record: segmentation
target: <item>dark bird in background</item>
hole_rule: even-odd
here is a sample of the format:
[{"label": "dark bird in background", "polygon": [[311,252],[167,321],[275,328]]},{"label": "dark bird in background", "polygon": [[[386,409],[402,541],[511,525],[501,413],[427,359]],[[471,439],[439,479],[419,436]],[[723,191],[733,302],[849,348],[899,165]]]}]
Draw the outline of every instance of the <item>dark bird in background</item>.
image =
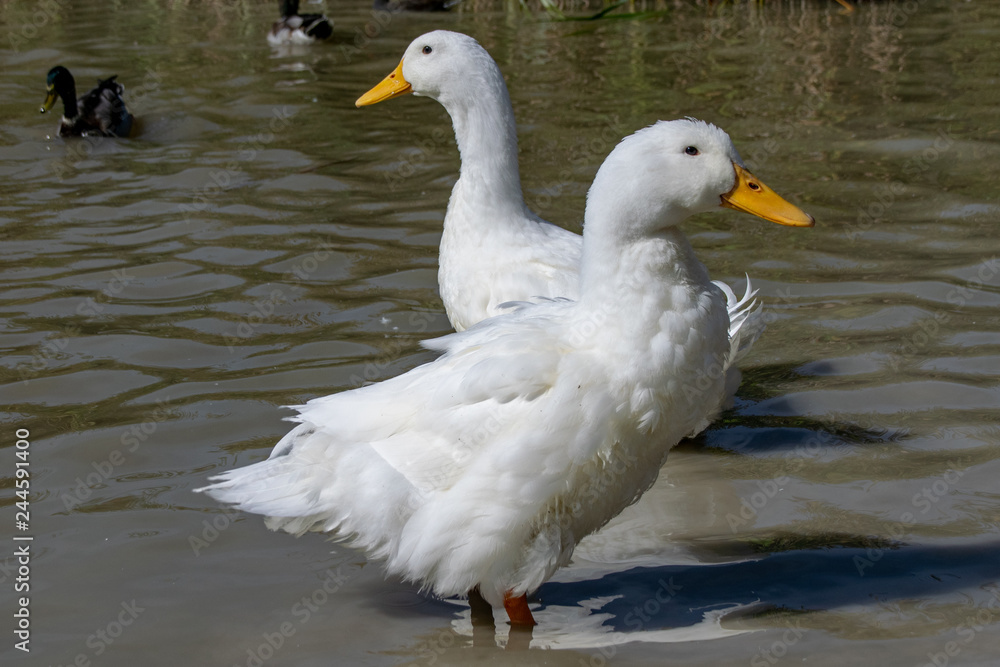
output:
[{"label": "dark bird in background", "polygon": [[55,66],[48,72],[47,79],[48,91],[40,113],[48,112],[55,105],[57,97],[62,99],[64,108],[59,130],[59,136],[89,136],[128,137],[133,127],[133,117],[127,110],[122,95],[125,88],[116,81],[116,75],[99,81],[97,87],[78,99],[76,93],[75,81],[71,73],[63,66]]},{"label": "dark bird in background", "polygon": [[294,44],[306,44],[321,41],[331,37],[333,30],[331,21],[321,14],[298,14],[299,0],[282,0],[282,18],[274,23],[267,37],[269,43],[273,45]]}]

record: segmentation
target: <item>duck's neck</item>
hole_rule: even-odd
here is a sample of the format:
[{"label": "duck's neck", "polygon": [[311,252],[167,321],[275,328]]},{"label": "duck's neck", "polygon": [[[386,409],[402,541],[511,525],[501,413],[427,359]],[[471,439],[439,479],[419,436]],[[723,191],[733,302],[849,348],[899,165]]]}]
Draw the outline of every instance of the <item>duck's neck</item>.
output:
[{"label": "duck's neck", "polygon": [[[630,153],[615,149],[600,168],[587,197],[580,275],[581,300],[621,302],[634,298],[650,305],[675,285],[693,287],[695,292],[710,284],[707,270],[695,256],[690,244],[677,226],[693,213],[680,192],[677,197],[653,197],[642,189],[641,181],[621,177],[642,166],[630,163]],[[658,304],[665,308],[674,307],[670,302]]]},{"label": "duck's neck", "polygon": [[62,116],[68,120],[74,120],[78,114],[78,110],[77,99],[74,82],[68,82],[60,87],[58,91],[63,103],[64,111]]},{"label": "duck's neck", "polygon": [[635,239],[621,239],[605,226],[592,229],[586,228],[580,275],[581,301],[607,309],[609,304],[633,313],[639,308],[655,319],[662,311],[683,307],[678,298],[688,299],[691,292],[699,292],[711,284],[707,270],[697,258],[684,234],[675,226],[669,226],[655,234]]},{"label": "duck's neck", "polygon": [[516,126],[508,92],[499,69],[491,62],[492,67],[480,79],[475,81],[471,92],[442,101],[452,119],[461,159],[460,181],[456,187],[461,188],[469,199],[500,214],[524,214],[526,209],[521,188],[518,163]]}]

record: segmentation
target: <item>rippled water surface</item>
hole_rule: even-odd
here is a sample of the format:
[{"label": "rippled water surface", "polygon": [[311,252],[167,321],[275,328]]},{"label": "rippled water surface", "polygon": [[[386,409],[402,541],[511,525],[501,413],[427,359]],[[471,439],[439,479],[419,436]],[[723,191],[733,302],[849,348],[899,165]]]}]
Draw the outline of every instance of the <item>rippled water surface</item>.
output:
[{"label": "rippled water surface", "polygon": [[[1000,7],[991,2],[864,2],[848,17],[833,0],[715,3],[653,2],[622,7],[633,17],[561,22],[511,3],[468,2],[448,14],[372,16],[364,1],[328,5],[337,26],[332,44],[277,53],[263,41],[275,2],[59,2],[55,16],[24,0],[0,1],[0,322],[4,535],[14,531],[15,432],[30,431],[31,654],[16,651],[8,619],[1,651],[5,664],[184,665],[511,664],[988,665],[1000,651],[1000,381],[1000,145]],[[737,403],[702,436],[674,449],[655,489],[579,549],[575,563],[536,593],[538,627],[531,638],[473,632],[464,602],[435,600],[383,575],[378,565],[316,534],[297,539],[267,531],[259,517],[228,512],[194,492],[210,474],[259,460],[288,428],[283,406],[397,374],[432,357],[417,342],[450,330],[436,291],[437,242],[459,160],[445,111],[429,99],[409,97],[358,110],[352,102],[393,68],[410,39],[437,26],[468,32],[486,45],[506,74],[519,125],[525,197],[542,216],[578,231],[589,180],[618,139],[658,119],[692,115],[723,125],[759,177],[818,218],[814,230],[783,228],[730,211],[696,218],[684,227],[713,276],[740,285],[748,272],[766,305],[769,327],[747,359]],[[117,72],[142,129],[134,139],[67,141],[53,137],[57,118],[38,114],[47,70],[60,62],[84,85]],[[14,541],[2,546],[4,616],[14,612]],[[601,7],[579,5],[567,13],[582,16]]]}]

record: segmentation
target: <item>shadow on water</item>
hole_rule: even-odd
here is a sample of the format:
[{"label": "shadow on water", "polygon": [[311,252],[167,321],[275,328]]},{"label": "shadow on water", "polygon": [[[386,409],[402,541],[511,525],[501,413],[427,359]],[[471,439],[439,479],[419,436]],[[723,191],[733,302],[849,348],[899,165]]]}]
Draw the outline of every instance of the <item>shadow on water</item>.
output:
[{"label": "shadow on water", "polygon": [[[933,597],[960,589],[969,589],[995,583],[1000,577],[1000,565],[995,556],[998,543],[969,546],[936,546],[914,545],[892,549],[887,545],[862,549],[798,550],[772,554],[758,560],[707,566],[702,565],[636,569],[606,576],[594,582],[546,583],[537,594],[544,606],[572,606],[585,599],[614,598],[599,609],[613,616],[604,624],[612,631],[684,627],[702,622],[706,609],[737,606],[749,609],[821,610],[869,603],[873,597],[884,600]],[[660,588],[668,592],[669,603],[648,605]],[[753,611],[742,611],[739,616],[755,615]],[[649,618],[636,625],[634,619]]]},{"label": "shadow on water", "polygon": [[[803,444],[813,442],[824,447],[847,445],[854,447],[882,446],[901,443],[910,436],[908,429],[892,427],[876,416],[862,415],[830,415],[833,419],[811,417],[792,410],[784,410],[783,398],[803,380],[796,372],[798,365],[794,363],[776,364],[772,363],[745,371],[739,392],[738,405],[722,414],[714,423],[710,440],[703,434],[683,442],[680,446],[688,446],[692,443],[703,444],[709,448],[746,453],[804,450]],[[762,413],[750,409],[754,406],[766,402],[768,409]]]},{"label": "shadow on water", "polygon": [[905,430],[863,426],[845,421],[834,421],[797,416],[788,417],[767,415],[759,416],[734,414],[724,416],[714,424],[710,438],[703,435],[682,442],[679,447],[702,445],[706,448],[746,454],[803,450],[804,444],[813,439],[827,448],[845,445],[852,447],[882,446],[902,443],[910,435]]},{"label": "shadow on water", "polygon": [[[773,553],[758,559],[714,565],[684,565],[631,569],[588,581],[544,583],[531,601],[538,625],[531,631],[511,631],[501,610],[495,612],[495,629],[480,613],[474,621],[463,601],[461,611],[455,612],[455,601],[423,599],[412,591],[405,595],[408,604],[380,604],[380,613],[406,614],[419,605],[421,614],[452,618],[451,627],[424,638],[416,653],[426,660],[442,658],[445,663],[470,659],[468,649],[511,651],[532,648],[591,650],[634,642],[657,644],[715,639],[774,628],[806,630],[828,626],[809,619],[810,614],[850,609],[873,604],[889,605],[979,589],[986,592],[985,605],[992,609],[1000,605],[1000,562],[994,557],[1000,542],[962,546],[896,545],[863,536],[817,535],[812,537],[818,548]],[[869,542],[868,548],[829,548],[838,544]]]}]

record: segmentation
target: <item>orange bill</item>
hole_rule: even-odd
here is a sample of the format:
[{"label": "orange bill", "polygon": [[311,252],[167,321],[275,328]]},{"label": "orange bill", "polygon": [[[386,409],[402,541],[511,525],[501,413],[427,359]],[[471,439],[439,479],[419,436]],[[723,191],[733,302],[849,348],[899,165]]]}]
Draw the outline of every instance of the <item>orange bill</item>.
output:
[{"label": "orange bill", "polygon": [[736,184],[730,192],[721,196],[721,206],[745,212],[782,225],[801,227],[812,227],[815,223],[814,218],[781,197],[744,168],[734,163],[736,174]]},{"label": "orange bill", "polygon": [[412,92],[411,84],[404,78],[402,70],[403,64],[402,59],[398,66],[386,77],[382,81],[359,98],[356,102],[357,107],[372,105],[387,99]]}]

